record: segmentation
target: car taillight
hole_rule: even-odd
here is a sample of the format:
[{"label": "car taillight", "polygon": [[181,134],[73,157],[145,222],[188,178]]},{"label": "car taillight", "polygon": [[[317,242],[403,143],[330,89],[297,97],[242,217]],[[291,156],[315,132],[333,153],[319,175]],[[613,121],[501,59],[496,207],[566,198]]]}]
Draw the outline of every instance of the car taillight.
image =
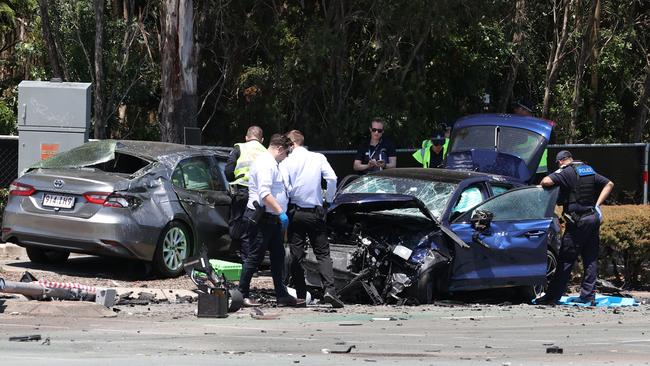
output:
[{"label": "car taillight", "polygon": [[121,208],[134,207],[140,204],[141,200],[136,197],[120,194],[105,192],[88,192],[83,194],[84,197],[89,203],[98,204],[108,207],[116,207]]},{"label": "car taillight", "polygon": [[31,196],[35,191],[34,187],[30,185],[25,184],[16,182],[15,181],[10,184],[9,190],[9,194],[15,196]]}]

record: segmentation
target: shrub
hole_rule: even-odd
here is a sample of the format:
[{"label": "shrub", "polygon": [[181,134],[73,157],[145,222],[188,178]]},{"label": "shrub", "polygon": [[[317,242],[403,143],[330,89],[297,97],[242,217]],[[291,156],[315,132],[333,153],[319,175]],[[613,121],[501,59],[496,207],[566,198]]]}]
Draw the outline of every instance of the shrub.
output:
[{"label": "shrub", "polygon": [[601,227],[600,234],[601,241],[600,246],[600,270],[602,276],[615,276],[618,281],[624,280],[624,287],[628,289],[638,288],[642,284],[647,284],[650,279],[648,268],[650,264],[650,207],[643,205],[622,205],[620,206],[603,206],[603,214],[605,219]]}]

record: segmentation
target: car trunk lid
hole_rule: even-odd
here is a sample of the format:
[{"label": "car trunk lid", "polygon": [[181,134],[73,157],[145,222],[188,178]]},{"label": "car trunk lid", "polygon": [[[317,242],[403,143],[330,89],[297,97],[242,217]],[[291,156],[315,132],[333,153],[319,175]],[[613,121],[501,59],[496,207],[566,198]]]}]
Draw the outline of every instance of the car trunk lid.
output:
[{"label": "car trunk lid", "polygon": [[553,123],[542,119],[504,114],[483,114],[465,117],[455,123],[445,166],[448,169],[476,171],[506,176],[518,182],[530,182],[537,169],[544,151],[549,141]]}]

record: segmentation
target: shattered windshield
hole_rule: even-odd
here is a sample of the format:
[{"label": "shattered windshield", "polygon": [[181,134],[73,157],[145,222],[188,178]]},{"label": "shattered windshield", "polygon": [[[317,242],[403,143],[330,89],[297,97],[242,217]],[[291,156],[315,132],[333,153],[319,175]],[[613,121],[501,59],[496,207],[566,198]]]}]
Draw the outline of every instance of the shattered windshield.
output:
[{"label": "shattered windshield", "polygon": [[114,159],[117,141],[113,140],[103,140],[101,141],[89,142],[85,144],[64,152],[58,154],[46,160],[41,161],[31,166],[31,168],[43,168],[47,169],[62,168],[76,168],[98,164]]},{"label": "shattered windshield", "polygon": [[541,148],[545,140],[543,136],[525,129],[499,126],[471,126],[454,132],[453,145],[450,152],[458,152],[467,151],[473,149],[483,149],[494,150],[519,157],[528,164],[537,151]]},{"label": "shattered windshield", "polygon": [[[351,183],[342,190],[341,193],[393,193],[410,195],[420,199],[435,218],[439,219],[450,197],[456,188],[457,184],[442,182],[420,180],[416,179],[375,176],[362,176]],[[418,216],[424,217],[424,214],[417,208],[390,209],[391,214]]]}]

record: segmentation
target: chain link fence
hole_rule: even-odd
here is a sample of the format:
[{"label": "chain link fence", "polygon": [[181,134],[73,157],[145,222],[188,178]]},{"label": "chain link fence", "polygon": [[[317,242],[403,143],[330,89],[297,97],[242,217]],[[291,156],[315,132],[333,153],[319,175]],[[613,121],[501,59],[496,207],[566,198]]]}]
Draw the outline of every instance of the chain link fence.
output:
[{"label": "chain link fence", "polygon": [[[612,196],[612,200],[617,203],[645,203],[648,196],[647,176],[649,143],[640,144],[614,144],[592,145],[549,145],[549,160],[548,165],[550,169],[554,169],[556,165],[553,160],[558,150],[569,149],[577,159],[585,161],[592,165],[598,172],[606,176],[615,182],[615,190]],[[18,154],[18,136],[0,136],[0,188],[8,188],[12,181],[17,178]],[[324,153],[340,179],[349,174],[353,174],[352,165],[356,151],[348,150],[319,151]],[[398,167],[415,167],[419,165],[411,156],[415,149],[398,149]]]}]

